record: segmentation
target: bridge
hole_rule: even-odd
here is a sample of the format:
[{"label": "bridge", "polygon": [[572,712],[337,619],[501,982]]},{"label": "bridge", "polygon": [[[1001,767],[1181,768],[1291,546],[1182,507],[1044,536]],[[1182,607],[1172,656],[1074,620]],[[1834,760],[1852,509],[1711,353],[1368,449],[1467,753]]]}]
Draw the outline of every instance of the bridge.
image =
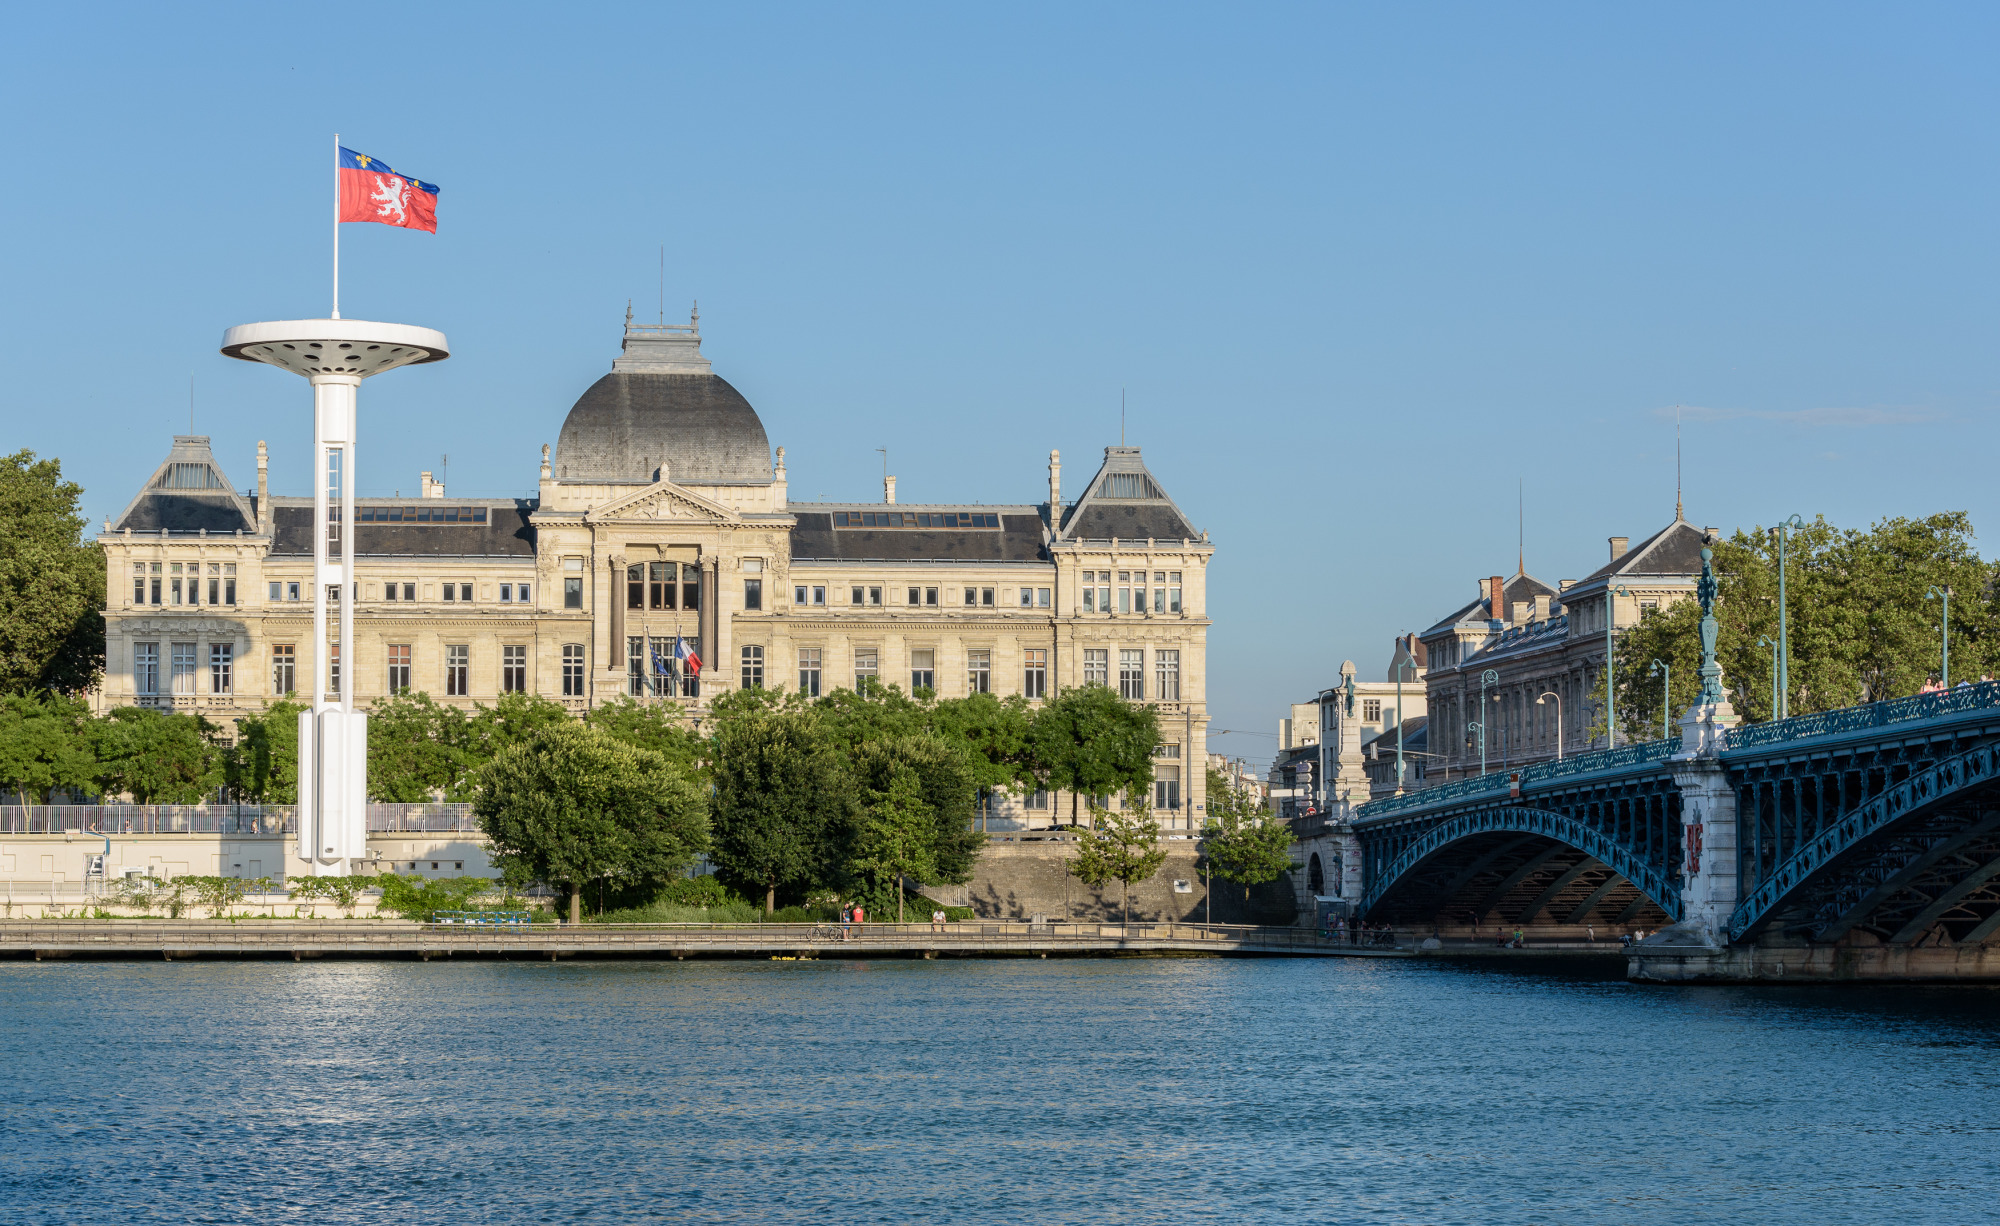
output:
[{"label": "bridge", "polygon": [[1732,726],[1725,703],[1691,711],[1680,735],[1402,794],[1356,807],[1347,828],[1359,870],[1358,914],[1369,922],[1452,929],[1576,926],[1665,929],[1636,948],[1635,966],[1660,977],[1761,977],[1760,967],[1834,975],[1960,978],[1989,976],[1987,941],[2000,933],[2000,683],[1987,683],[1750,726]]}]

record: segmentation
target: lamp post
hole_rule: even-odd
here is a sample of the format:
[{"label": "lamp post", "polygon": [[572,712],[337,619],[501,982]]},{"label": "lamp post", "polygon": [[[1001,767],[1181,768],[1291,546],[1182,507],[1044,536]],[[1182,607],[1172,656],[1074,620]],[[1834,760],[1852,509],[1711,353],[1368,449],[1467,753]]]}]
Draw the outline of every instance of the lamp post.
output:
[{"label": "lamp post", "polygon": [[1950,690],[1949,669],[1949,600],[1952,593],[1950,586],[1941,587],[1932,585],[1927,592],[1927,599],[1938,598],[1942,599],[1942,642],[1941,680],[1944,690]]},{"label": "lamp post", "polygon": [[1607,749],[1615,748],[1616,740],[1613,630],[1615,625],[1615,597],[1629,595],[1629,590],[1623,585],[1611,586],[1607,580],[1606,597],[1606,650],[1607,654],[1605,671],[1607,723]]},{"label": "lamp post", "polygon": [[1487,773],[1487,751],[1485,731],[1486,723],[1486,689],[1489,684],[1497,685],[1499,678],[1496,670],[1486,669],[1481,673],[1480,706],[1481,719],[1473,721],[1471,726],[1475,725],[1479,728],[1480,759],[1481,763],[1480,772],[1482,776]]},{"label": "lamp post", "polygon": [[1404,720],[1402,706],[1402,685],[1404,670],[1414,668],[1413,660],[1399,658],[1396,669],[1396,699],[1397,737],[1396,786],[1398,793],[1403,789],[1404,779]]},{"label": "lamp post", "polygon": [[1769,646],[1772,651],[1772,710],[1771,719],[1778,719],[1779,685],[1779,671],[1780,667],[1779,644],[1765,634],[1758,641],[1759,646]]},{"label": "lamp post", "polygon": [[1485,775],[1485,722],[1481,720],[1468,721],[1467,727],[1468,733],[1477,733],[1481,761],[1481,777]]},{"label": "lamp post", "polygon": [[1778,649],[1778,666],[1775,674],[1778,690],[1773,719],[1787,718],[1789,714],[1789,660],[1786,585],[1787,528],[1803,528],[1801,515],[1794,514],[1781,520],[1773,531],[1777,534],[1779,547],[1779,595],[1780,629]]},{"label": "lamp post", "polygon": [[1663,687],[1663,709],[1662,740],[1670,736],[1671,712],[1671,666],[1666,662],[1655,658],[1650,665],[1649,676],[1665,674],[1665,683]]},{"label": "lamp post", "polygon": [[1563,734],[1561,710],[1561,696],[1552,690],[1542,693],[1536,700],[1537,705],[1544,705],[1548,700],[1553,699],[1556,707],[1557,750],[1556,760],[1561,761],[1563,757]]},{"label": "lamp post", "polygon": [[1502,709],[1502,716],[1500,734],[1503,765],[1503,772],[1508,769],[1509,763],[1508,748],[1509,750],[1508,721],[1504,708],[1504,694],[1495,693],[1491,701]]}]

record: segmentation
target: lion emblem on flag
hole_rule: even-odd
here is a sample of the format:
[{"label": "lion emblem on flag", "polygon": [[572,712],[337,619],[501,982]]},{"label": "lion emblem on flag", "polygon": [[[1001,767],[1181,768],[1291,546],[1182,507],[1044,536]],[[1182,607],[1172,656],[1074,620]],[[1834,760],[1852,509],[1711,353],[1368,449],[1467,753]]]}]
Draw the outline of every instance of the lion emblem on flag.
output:
[{"label": "lion emblem on flag", "polygon": [[380,206],[376,209],[377,216],[388,224],[407,225],[410,184],[398,175],[380,176],[376,178],[376,191],[370,196],[370,201]]}]

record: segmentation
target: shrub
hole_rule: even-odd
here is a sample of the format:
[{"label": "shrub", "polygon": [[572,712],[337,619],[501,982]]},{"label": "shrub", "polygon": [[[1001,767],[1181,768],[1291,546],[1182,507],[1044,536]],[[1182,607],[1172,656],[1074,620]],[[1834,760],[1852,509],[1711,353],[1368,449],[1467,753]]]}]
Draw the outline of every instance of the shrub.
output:
[{"label": "shrub", "polygon": [[377,911],[389,911],[420,922],[433,922],[438,911],[466,910],[472,898],[493,888],[495,882],[486,878],[466,876],[434,879],[385,873],[375,879],[382,892]]}]

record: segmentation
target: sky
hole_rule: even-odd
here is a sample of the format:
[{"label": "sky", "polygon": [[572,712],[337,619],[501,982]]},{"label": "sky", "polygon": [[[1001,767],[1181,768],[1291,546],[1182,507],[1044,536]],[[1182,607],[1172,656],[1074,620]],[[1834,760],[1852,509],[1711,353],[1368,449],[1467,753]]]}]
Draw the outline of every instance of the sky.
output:
[{"label": "sky", "polygon": [[699,299],[705,352],[786,448],[793,499],[877,500],[884,446],[903,501],[1038,502],[1054,447],[1073,496],[1123,432],[1217,551],[1209,574],[1211,747],[1267,759],[1284,708],[1334,682],[1342,659],[1384,677],[1394,634],[1429,627],[1518,559],[1544,581],[1583,577],[1607,558],[1607,536],[1644,537],[1672,520],[1679,414],[1687,518],[1728,531],[1800,513],[1848,526],[1951,509],[2000,526],[1996,456],[1995,45],[2000,10],[1978,5],[1146,5],[434,5],[384,14],[259,6],[36,6],[13,12],[4,105],[13,189],[0,194],[0,448],[60,457],[94,524],[122,510],[192,416],[235,485],[253,484],[256,441],[269,439],[277,492],[308,491],[310,394],[295,377],[217,355],[227,325],[328,312],[333,138],[442,187],[437,236],[367,224],[342,227],[342,314],[439,328],[451,339],[451,360],[369,382],[363,396],[361,494],[412,493],[420,469],[446,467],[453,495],[526,494],[570,404],[616,357],[624,311],[679,321]]}]

